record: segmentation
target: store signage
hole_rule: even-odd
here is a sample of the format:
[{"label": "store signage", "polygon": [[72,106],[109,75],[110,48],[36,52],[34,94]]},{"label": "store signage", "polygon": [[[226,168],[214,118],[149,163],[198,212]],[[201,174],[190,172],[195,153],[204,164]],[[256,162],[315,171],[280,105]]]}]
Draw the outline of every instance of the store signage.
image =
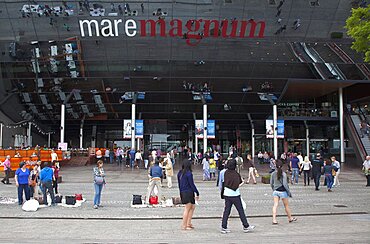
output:
[{"label": "store signage", "polygon": [[[273,138],[274,130],[273,124],[273,120],[266,120],[266,138]],[[277,138],[284,138],[284,120],[277,120]]]},{"label": "store signage", "polygon": [[263,38],[265,29],[265,21],[256,21],[253,19],[240,21],[236,20],[231,21],[227,20],[212,20],[194,19],[184,22],[179,19],[173,19],[167,22],[162,19],[156,20],[137,20],[129,19],[125,20],[121,19],[103,19],[99,20],[91,19],[89,20],[79,20],[79,25],[81,36],[86,37],[100,36],[105,37],[118,37],[123,33],[128,37],[134,37],[138,34],[142,37],[154,37],[158,36],[163,37],[180,37],[185,39],[187,45],[194,46],[198,45],[203,38],[213,37],[214,38]]},{"label": "store signage", "polygon": [[[203,138],[204,132],[203,120],[195,120],[195,134],[197,138]],[[210,139],[214,139],[215,137],[215,120],[208,120],[207,123],[207,138]]]},{"label": "store signage", "polygon": [[[127,139],[131,139],[132,130],[131,121],[132,120],[124,120],[123,131],[123,138]],[[144,131],[144,127],[143,120],[136,120],[135,123],[135,138],[143,138]]]}]

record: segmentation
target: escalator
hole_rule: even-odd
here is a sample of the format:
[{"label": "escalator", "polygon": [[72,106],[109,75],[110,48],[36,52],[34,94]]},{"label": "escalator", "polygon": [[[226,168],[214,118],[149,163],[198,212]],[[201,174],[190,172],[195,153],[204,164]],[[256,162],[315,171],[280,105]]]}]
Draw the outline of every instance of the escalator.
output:
[{"label": "escalator", "polygon": [[354,149],[356,156],[357,159],[362,162],[365,160],[366,155],[370,155],[370,140],[368,136],[363,136],[365,137],[361,138],[361,134],[359,129],[360,119],[358,115],[356,114],[352,114],[352,115],[347,111],[346,110],[344,114],[345,124],[345,130],[347,133],[348,138],[353,145],[352,145]]}]

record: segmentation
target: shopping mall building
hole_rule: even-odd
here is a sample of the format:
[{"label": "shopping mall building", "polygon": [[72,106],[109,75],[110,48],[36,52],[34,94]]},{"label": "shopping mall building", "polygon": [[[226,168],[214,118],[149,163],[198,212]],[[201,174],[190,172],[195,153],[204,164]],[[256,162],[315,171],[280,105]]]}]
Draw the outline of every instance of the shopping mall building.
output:
[{"label": "shopping mall building", "polygon": [[160,1],[149,0],[128,2],[94,1],[39,1],[0,1],[0,39],[1,59],[0,94],[1,148],[41,146],[75,148],[128,146],[146,151],[155,148],[165,152],[175,147],[188,147],[199,153],[209,148],[217,148],[227,154],[230,145],[235,145],[242,154],[267,151],[279,156],[284,151],[301,152],[305,155],[320,152],[327,156],[336,155],[342,162],[359,163],[370,153],[370,143],[368,135],[361,136],[360,121],[369,121],[370,83],[370,64],[365,64],[363,54],[351,50],[353,40],[348,37],[344,28],[346,20],[361,1],[337,0],[324,1],[310,0],[281,1],[277,0],[206,0]]}]

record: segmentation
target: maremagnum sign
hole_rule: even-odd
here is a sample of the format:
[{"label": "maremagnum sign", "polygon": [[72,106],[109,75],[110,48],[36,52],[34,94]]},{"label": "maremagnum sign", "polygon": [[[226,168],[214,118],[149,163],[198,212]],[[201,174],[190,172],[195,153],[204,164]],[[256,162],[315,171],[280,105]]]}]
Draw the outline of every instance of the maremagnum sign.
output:
[{"label": "maremagnum sign", "polygon": [[93,19],[89,20],[79,20],[79,25],[81,36],[86,37],[100,36],[105,37],[118,37],[123,33],[128,37],[134,37],[139,34],[142,37],[154,37],[158,36],[163,37],[183,37],[186,41],[186,45],[195,46],[200,43],[202,38],[212,37],[217,38],[263,38],[265,29],[265,21],[255,21],[254,19],[246,20],[237,20],[229,21],[225,19],[221,21],[217,20],[205,20],[201,19],[195,20],[189,20],[184,23],[179,19],[173,19],[167,22],[162,19],[156,20],[137,20],[129,19],[125,20],[121,19],[104,19],[98,20]]}]

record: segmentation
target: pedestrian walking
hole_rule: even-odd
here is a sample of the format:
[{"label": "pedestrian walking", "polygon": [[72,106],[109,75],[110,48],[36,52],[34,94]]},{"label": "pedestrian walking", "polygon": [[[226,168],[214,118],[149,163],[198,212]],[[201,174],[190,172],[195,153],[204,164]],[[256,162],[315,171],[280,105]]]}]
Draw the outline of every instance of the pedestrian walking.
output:
[{"label": "pedestrian walking", "polygon": [[279,17],[281,13],[282,10],[280,9],[279,8],[275,17]]},{"label": "pedestrian walking", "polygon": [[337,161],[335,156],[333,156],[331,157],[332,165],[338,170],[336,170],[334,178],[333,187],[335,187],[340,186],[339,177],[339,175],[341,171],[341,166],[339,162]]},{"label": "pedestrian walking", "polygon": [[224,179],[222,183],[221,198],[225,199],[225,205],[222,220],[221,233],[226,234],[231,231],[227,228],[228,220],[233,204],[238,211],[239,217],[242,223],[244,232],[249,232],[253,230],[255,226],[249,224],[243,208],[240,192],[240,188],[244,183],[239,173],[236,172],[237,163],[235,159],[230,159],[227,164],[227,169],[224,174]]},{"label": "pedestrian walking", "polygon": [[141,10],[143,14],[144,12],[144,5],[145,4],[141,3]]},{"label": "pedestrian walking", "polygon": [[97,166],[93,168],[94,180],[94,187],[95,191],[94,200],[94,209],[99,209],[97,208],[101,207],[101,194],[103,186],[104,185],[106,184],[105,175],[103,167],[103,163],[104,164],[102,160],[98,160],[96,165]]},{"label": "pedestrian walking", "polygon": [[327,183],[327,186],[328,192],[332,192],[333,178],[333,171],[335,171],[335,169],[332,165],[332,163],[329,159],[325,159],[324,163],[323,172],[324,176],[325,174],[325,179]]},{"label": "pedestrian walking", "polygon": [[173,168],[172,161],[170,157],[170,153],[167,153],[167,155],[164,161],[165,165],[165,171],[167,182],[167,186],[168,188],[172,188],[172,182],[173,172]]},{"label": "pedestrian walking", "polygon": [[309,187],[310,183],[310,178],[309,174],[312,167],[312,165],[308,157],[309,156],[305,156],[304,160],[301,165],[301,171],[303,171],[304,175],[304,186],[308,185]]},{"label": "pedestrian walking", "polygon": [[319,189],[321,173],[323,165],[324,164],[322,159],[321,158],[321,154],[319,153],[317,153],[316,157],[312,162],[312,173],[315,185],[315,190],[318,191]]},{"label": "pedestrian walking", "polygon": [[[281,24],[282,20],[282,18],[278,18],[277,21],[278,24]],[[280,27],[280,29],[281,29],[281,28]]]},{"label": "pedestrian walking", "polygon": [[204,156],[202,161],[203,175],[203,181],[207,181],[210,180],[209,164],[209,156],[205,156],[205,158]]},{"label": "pedestrian walking", "polygon": [[299,28],[301,24],[301,20],[300,19],[296,19],[293,24],[293,27],[291,27],[295,30]]},{"label": "pedestrian walking", "polygon": [[111,12],[115,12],[115,6],[113,2],[111,4]]},{"label": "pedestrian walking", "polygon": [[70,27],[66,24],[63,24],[63,27],[67,30],[65,31],[70,31]]},{"label": "pedestrian walking", "polygon": [[249,170],[248,175],[247,184],[249,184],[251,179],[252,179],[254,184],[257,184],[255,176],[255,165],[253,160],[250,154],[248,154],[247,157],[246,168]]},{"label": "pedestrian walking", "polygon": [[123,10],[121,5],[118,5],[118,10],[120,15],[123,15]]},{"label": "pedestrian walking", "polygon": [[298,157],[297,158],[297,153],[294,153],[294,154],[290,161],[290,167],[292,171],[292,177],[291,184],[294,184],[294,181],[297,185],[298,183],[299,171],[300,165],[300,161]]},{"label": "pedestrian walking", "polygon": [[273,226],[278,224],[277,217],[277,210],[279,202],[280,198],[281,199],[284,205],[285,211],[287,215],[288,219],[288,222],[291,223],[297,221],[297,218],[293,217],[292,218],[291,210],[289,206],[289,197],[292,197],[292,195],[289,188],[287,174],[284,172],[282,172],[282,167],[283,165],[281,161],[279,160],[277,164],[277,171],[273,172],[270,179],[270,184],[273,191],[272,195],[274,200],[274,204],[272,210],[272,218],[273,218],[272,222]]},{"label": "pedestrian walking", "polygon": [[363,166],[362,170],[364,173],[367,179],[367,182],[366,187],[370,187],[370,156],[366,156],[366,158],[363,164]]},{"label": "pedestrian walking", "polygon": [[6,159],[1,165],[4,167],[4,171],[5,175],[3,179],[2,178],[2,183],[5,184],[12,184],[9,181],[9,177],[11,169],[11,167],[10,158],[11,158],[9,154],[8,156],[7,154]]},{"label": "pedestrian walking", "polygon": [[53,18],[50,18],[50,21],[49,23],[52,27],[54,23]]},{"label": "pedestrian walking", "polygon": [[199,192],[197,188],[194,183],[192,171],[191,166],[191,160],[185,159],[182,163],[182,169],[178,172],[177,176],[180,193],[181,200],[182,204],[186,204],[184,209],[181,230],[191,230],[195,228],[192,224],[192,217],[194,213],[196,201],[199,201]]}]

